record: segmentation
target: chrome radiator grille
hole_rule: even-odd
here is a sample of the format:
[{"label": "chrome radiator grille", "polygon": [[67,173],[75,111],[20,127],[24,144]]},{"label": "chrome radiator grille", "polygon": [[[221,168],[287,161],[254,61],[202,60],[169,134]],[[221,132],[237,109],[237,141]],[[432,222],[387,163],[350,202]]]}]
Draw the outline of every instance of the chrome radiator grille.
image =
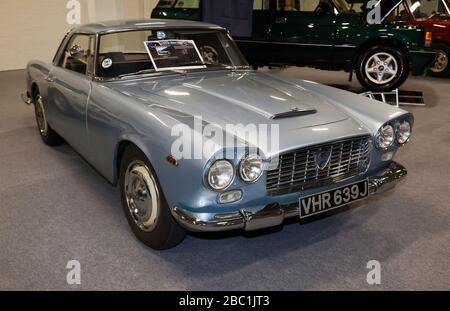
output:
[{"label": "chrome radiator grille", "polygon": [[348,139],[308,147],[288,152],[280,155],[277,169],[269,170],[267,174],[266,189],[268,195],[278,195],[295,192],[319,186],[327,185],[345,179],[355,176],[366,171],[370,163],[371,140],[371,136],[361,136]]}]

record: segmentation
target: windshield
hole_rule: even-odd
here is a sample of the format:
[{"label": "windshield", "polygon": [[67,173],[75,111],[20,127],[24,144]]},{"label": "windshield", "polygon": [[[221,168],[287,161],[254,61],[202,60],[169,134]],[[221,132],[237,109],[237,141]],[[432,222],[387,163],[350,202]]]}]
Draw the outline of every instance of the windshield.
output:
[{"label": "windshield", "polygon": [[199,8],[200,6],[200,0],[160,0],[157,5],[157,7],[164,8]]},{"label": "windshield", "polygon": [[224,30],[196,29],[184,29],[180,30],[172,29],[165,29],[161,30],[145,30],[111,33],[100,36],[99,49],[97,63],[97,76],[104,78],[118,78],[146,73],[182,70],[206,70],[224,68],[235,69],[248,68],[248,64],[229,35]]},{"label": "windshield", "polygon": [[441,15],[450,16],[450,0],[407,0],[410,10],[414,17],[418,19],[424,18],[428,18],[431,16],[437,16]]},{"label": "windshield", "polygon": [[[450,0],[405,0],[393,11],[387,19],[389,21],[408,21],[409,15],[404,6],[408,6],[411,13],[417,19],[426,19],[432,16],[436,17],[443,16],[450,16]],[[348,2],[351,9],[356,12],[361,12],[366,4],[367,0],[345,0]]]}]

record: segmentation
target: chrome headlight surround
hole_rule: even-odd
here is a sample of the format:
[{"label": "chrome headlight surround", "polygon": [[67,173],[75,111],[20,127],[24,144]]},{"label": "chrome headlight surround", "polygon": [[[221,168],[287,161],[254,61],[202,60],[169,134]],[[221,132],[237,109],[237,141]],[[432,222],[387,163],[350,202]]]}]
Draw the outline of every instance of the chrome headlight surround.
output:
[{"label": "chrome headlight surround", "polygon": [[205,182],[207,186],[211,189],[215,191],[223,191],[227,189],[233,182],[235,178],[236,174],[234,164],[227,160],[223,159],[218,159],[211,164],[206,171],[205,178]]},{"label": "chrome headlight surround", "polygon": [[378,131],[375,137],[377,147],[383,150],[387,150],[388,148],[392,146],[395,141],[396,137],[396,133],[394,128],[392,125],[388,124],[384,124]]},{"label": "chrome headlight surround", "polygon": [[407,120],[403,120],[403,121],[397,124],[396,127],[396,139],[398,143],[398,144],[402,145],[406,144],[409,140],[411,136],[412,132],[412,128],[411,123]]},{"label": "chrome headlight surround", "polygon": [[255,153],[247,154],[242,158],[239,164],[239,178],[246,183],[253,183],[257,182],[262,175],[264,170],[263,169],[263,164],[264,164],[262,159],[259,155]]}]

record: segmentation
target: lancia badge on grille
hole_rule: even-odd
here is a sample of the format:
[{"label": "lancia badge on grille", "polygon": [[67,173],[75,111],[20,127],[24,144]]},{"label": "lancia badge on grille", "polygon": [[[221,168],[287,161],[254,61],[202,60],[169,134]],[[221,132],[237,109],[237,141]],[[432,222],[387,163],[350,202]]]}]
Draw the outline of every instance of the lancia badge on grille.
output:
[{"label": "lancia badge on grille", "polygon": [[314,154],[314,158],[316,166],[319,170],[321,170],[325,169],[328,165],[330,161],[331,157],[331,147],[327,148],[324,148],[320,149]]}]

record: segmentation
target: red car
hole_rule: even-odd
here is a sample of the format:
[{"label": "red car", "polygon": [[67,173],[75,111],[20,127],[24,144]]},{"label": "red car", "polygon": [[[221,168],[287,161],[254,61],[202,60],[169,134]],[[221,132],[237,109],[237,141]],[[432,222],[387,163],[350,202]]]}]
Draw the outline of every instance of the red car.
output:
[{"label": "red car", "polygon": [[430,69],[430,74],[434,76],[443,77],[449,76],[450,72],[449,60],[450,54],[450,0],[404,0],[404,9],[407,11],[403,15],[408,23],[423,25],[427,30],[432,32],[433,47],[436,49],[437,53],[436,62]]}]

